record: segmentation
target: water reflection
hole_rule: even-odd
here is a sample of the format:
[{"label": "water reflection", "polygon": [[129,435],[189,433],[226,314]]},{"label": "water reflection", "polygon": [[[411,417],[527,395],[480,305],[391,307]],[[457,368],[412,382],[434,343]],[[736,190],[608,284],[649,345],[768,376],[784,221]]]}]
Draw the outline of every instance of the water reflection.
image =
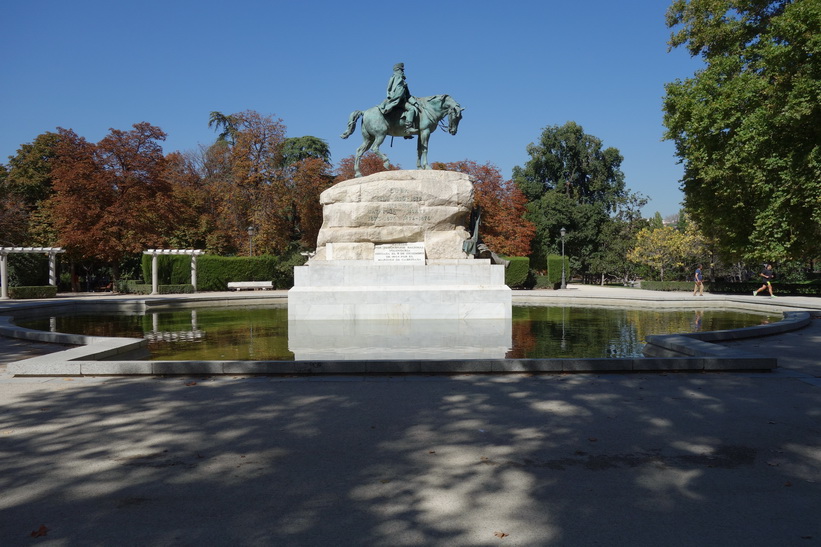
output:
[{"label": "water reflection", "polygon": [[511,323],[509,319],[440,321],[435,320],[397,321],[288,321],[289,347],[297,360],[406,359],[503,359],[511,346]]},{"label": "water reflection", "polygon": [[98,336],[145,337],[153,360],[295,360],[395,359],[566,358],[603,358],[640,357],[646,335],[730,329],[778,321],[781,315],[719,310],[678,310],[628,309],[558,306],[513,306],[512,320],[442,321],[410,321],[404,322],[288,321],[286,306],[269,307],[222,308],[153,312],[138,314],[55,316],[16,322],[23,327]]}]

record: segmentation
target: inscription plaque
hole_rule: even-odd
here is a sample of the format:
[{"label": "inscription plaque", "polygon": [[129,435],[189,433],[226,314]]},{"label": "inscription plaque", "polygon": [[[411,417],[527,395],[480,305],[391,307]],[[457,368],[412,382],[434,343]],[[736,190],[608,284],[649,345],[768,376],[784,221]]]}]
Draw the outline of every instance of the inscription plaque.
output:
[{"label": "inscription plaque", "polygon": [[399,262],[425,264],[425,246],[423,242],[414,242],[410,243],[402,243],[380,244],[374,246],[374,262],[389,263],[395,263]]}]

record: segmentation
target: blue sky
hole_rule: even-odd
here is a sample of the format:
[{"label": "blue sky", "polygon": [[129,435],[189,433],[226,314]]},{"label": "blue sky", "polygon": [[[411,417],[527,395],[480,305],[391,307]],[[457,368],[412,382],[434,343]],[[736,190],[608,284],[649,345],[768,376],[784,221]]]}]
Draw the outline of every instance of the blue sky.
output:
[{"label": "blue sky", "polygon": [[[164,151],[189,150],[212,143],[216,133],[206,125],[211,110],[228,114],[251,109],[283,119],[289,137],[313,135],[329,142],[334,162],[353,153],[360,142],[358,131],[347,140],[339,139],[351,111],[377,105],[383,98],[393,64],[404,61],[410,92],[420,97],[448,92],[466,108],[457,136],[437,132],[431,137],[430,161],[469,160],[494,163],[508,179],[514,166],[526,164],[526,145],[537,140],[543,128],[573,120],[605,144],[620,149],[628,187],[651,198],[644,214],[676,214],[682,198],[678,182],[682,173],[671,142],[661,140],[663,83],[691,76],[701,63],[679,50],[668,53],[664,14],[669,4],[663,0],[616,2],[610,0],[489,2],[453,1],[392,3],[384,1],[153,1],[17,1],[5,4],[0,42],[0,120],[0,162],[41,133],[67,127],[94,143],[104,137],[110,128],[125,129],[146,120],[167,132]],[[415,168],[415,142],[399,140],[382,148],[396,165]]]}]

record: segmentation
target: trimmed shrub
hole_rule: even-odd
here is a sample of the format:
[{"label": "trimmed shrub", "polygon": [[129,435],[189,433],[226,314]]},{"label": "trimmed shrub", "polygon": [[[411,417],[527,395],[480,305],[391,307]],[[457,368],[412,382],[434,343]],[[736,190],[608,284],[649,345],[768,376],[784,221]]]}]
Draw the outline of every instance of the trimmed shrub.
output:
[{"label": "trimmed shrub", "polygon": [[[750,294],[762,286],[761,281],[737,282],[714,281],[704,283],[705,292],[716,294]],[[779,295],[806,296],[821,296],[821,282],[793,283],[781,283],[777,281],[772,284],[774,293]],[[643,280],[640,287],[646,290],[669,291],[692,291],[694,287],[693,281],[651,281]],[[770,294],[766,290],[759,294]]]},{"label": "trimmed shrub", "polygon": [[187,294],[194,293],[194,289],[193,285],[189,284],[176,284],[172,285],[158,285],[158,294]]},{"label": "trimmed shrub", "polygon": [[[548,288],[558,289],[561,285],[562,271],[562,259],[561,255],[549,255],[547,258],[547,282]],[[568,282],[570,276],[569,259],[565,257],[564,262],[566,282]]]},{"label": "trimmed shrub", "polygon": [[527,257],[505,257],[505,259],[510,261],[509,265],[505,268],[505,283],[508,287],[515,288],[527,288],[528,280],[530,269],[530,259]]},{"label": "trimmed shrub", "polygon": [[[695,285],[693,281],[658,281],[642,280],[641,285],[641,289],[647,290],[664,291],[693,291]],[[709,292],[711,284],[706,282],[704,284],[705,292]]]},{"label": "trimmed shrub", "polygon": [[[777,280],[772,284],[774,294],[786,296],[790,295],[795,296],[821,296],[821,282],[817,281],[802,283],[782,283]],[[705,283],[705,290],[709,285],[711,293],[722,294],[750,294],[762,286],[762,282],[758,281],[742,282],[731,282],[715,281],[709,284]],[[761,294],[770,294],[765,289]]]},{"label": "trimmed shrub", "polygon": [[[158,276],[160,284],[185,284],[190,283],[191,271],[191,263],[192,257],[185,255],[158,255]],[[152,256],[148,255],[142,255],[142,267],[143,277],[149,285],[152,280]],[[203,257],[201,256],[197,258],[198,274],[199,278],[200,262]]]},{"label": "trimmed shrub", "polygon": [[290,288],[282,271],[278,269],[279,261],[275,256],[245,257],[224,257],[207,255],[198,258],[198,264],[197,285],[199,290],[208,291],[227,291],[227,283],[233,281],[274,281],[274,288]]},{"label": "trimmed shrub", "polygon": [[[286,261],[271,255],[248,257],[226,257],[211,255],[197,256],[197,288],[201,291],[227,291],[227,283],[231,281],[273,281],[275,288],[286,289],[293,285],[293,266],[303,264],[305,259],[297,253],[296,257],[288,256]],[[191,257],[184,255],[159,255],[158,260],[158,276],[160,286],[190,285]],[[142,268],[146,284],[151,285],[151,256],[143,255]]]},{"label": "trimmed shrub", "polygon": [[13,253],[8,256],[8,277],[9,287],[16,286],[34,287],[47,284],[49,280],[48,275],[48,257],[43,254],[23,254]]},{"label": "trimmed shrub", "polygon": [[15,299],[28,299],[51,298],[56,297],[57,291],[57,286],[45,285],[47,286],[26,286],[8,287],[8,293],[9,297]]},{"label": "trimmed shrub", "polygon": [[120,280],[116,283],[115,288],[116,292],[126,294],[150,294],[152,290],[152,285],[140,283],[134,280]]},{"label": "trimmed shrub", "polygon": [[546,275],[538,275],[534,277],[535,281],[534,288],[539,289],[555,289],[554,283],[550,281],[549,277]]}]

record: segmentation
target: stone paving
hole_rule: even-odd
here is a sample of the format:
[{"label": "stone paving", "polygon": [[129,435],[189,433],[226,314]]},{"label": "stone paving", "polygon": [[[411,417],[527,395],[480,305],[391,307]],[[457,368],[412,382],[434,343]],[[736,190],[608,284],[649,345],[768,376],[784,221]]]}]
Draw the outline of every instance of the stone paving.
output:
[{"label": "stone paving", "polygon": [[[265,377],[219,376],[164,377],[16,377],[0,372],[0,544],[5,545],[346,545],[702,546],[707,545],[800,546],[821,544],[821,319],[799,330],[724,344],[778,358],[779,368],[771,372],[558,374]],[[37,343],[26,348],[2,338],[0,363],[18,358],[21,352],[46,350]],[[792,303],[785,297],[779,305],[817,309],[812,298]]]}]

